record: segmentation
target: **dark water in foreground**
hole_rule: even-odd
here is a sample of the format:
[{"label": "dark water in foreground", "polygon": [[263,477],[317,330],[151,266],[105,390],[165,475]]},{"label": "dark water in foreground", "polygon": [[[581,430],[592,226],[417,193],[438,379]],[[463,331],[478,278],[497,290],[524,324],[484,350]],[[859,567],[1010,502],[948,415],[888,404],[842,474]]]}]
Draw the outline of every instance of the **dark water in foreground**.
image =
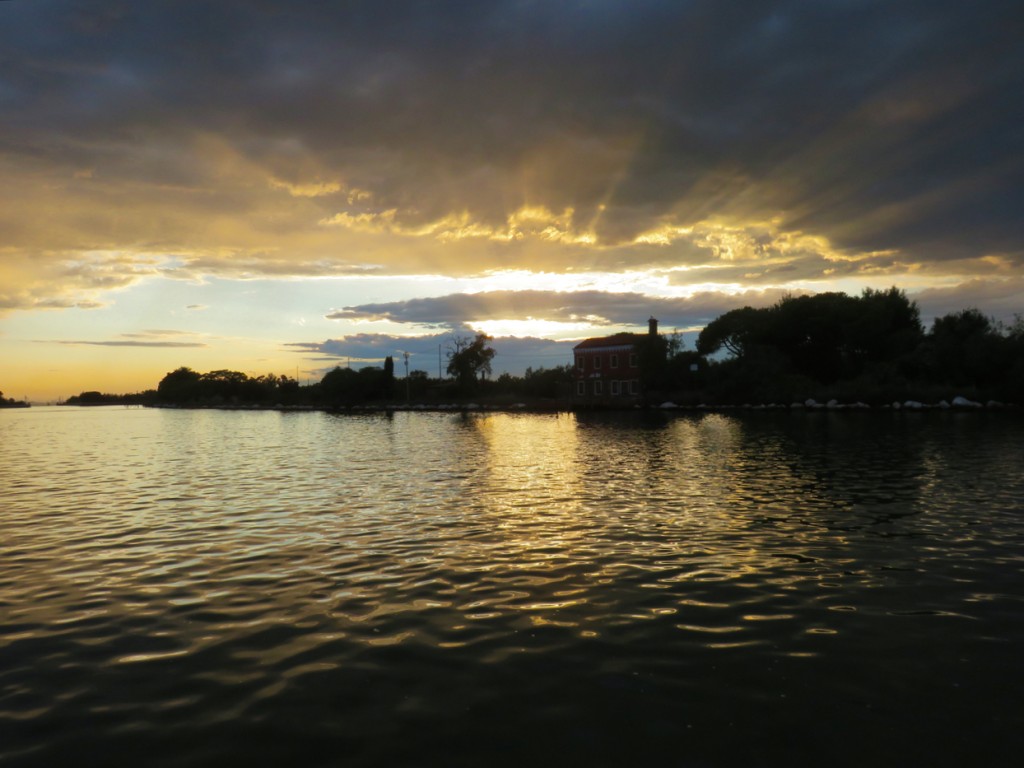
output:
[{"label": "dark water in foreground", "polygon": [[677,416],[672,418],[417,414],[387,416],[42,408],[0,414],[0,765],[654,765],[705,766],[1020,765],[1024,736],[1024,417],[989,413],[820,413]]}]

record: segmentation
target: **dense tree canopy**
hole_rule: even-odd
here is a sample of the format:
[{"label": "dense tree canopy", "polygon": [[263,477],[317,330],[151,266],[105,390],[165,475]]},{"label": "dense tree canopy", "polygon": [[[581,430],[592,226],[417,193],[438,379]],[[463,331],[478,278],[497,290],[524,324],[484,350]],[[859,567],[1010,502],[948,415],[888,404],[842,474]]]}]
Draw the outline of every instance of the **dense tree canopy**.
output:
[{"label": "dense tree canopy", "polygon": [[270,374],[253,378],[241,372],[226,370],[218,370],[205,373],[199,373],[187,367],[181,367],[167,374],[158,385],[157,397],[160,402],[177,405],[213,405],[249,403],[254,404],[290,404],[295,402],[298,395],[299,386],[297,381],[288,377]]},{"label": "dense tree canopy", "polygon": [[973,308],[936,318],[930,331],[925,333],[916,304],[895,287],[882,291],[867,289],[859,296],[831,293],[785,298],[772,306],[759,309],[744,307],[726,313],[707,325],[698,337],[697,350],[713,362],[705,384],[712,397],[725,401],[764,401],[805,398],[821,392],[860,399],[882,401],[931,392],[948,398],[961,393],[1019,401],[1024,393],[1024,321],[1005,329]]},{"label": "dense tree canopy", "polygon": [[491,361],[495,355],[495,350],[487,344],[493,339],[483,333],[478,333],[475,338],[461,337],[455,337],[452,341],[448,351],[448,361],[447,372],[456,379],[460,388],[465,394],[477,389],[478,382],[491,373]]},{"label": "dense tree canopy", "polygon": [[393,372],[385,365],[385,369],[369,366],[357,370],[337,367],[327,373],[320,382],[320,397],[323,403],[330,406],[345,406],[368,401],[386,399],[392,394],[393,382]]},{"label": "dense tree canopy", "polygon": [[756,350],[778,357],[795,372],[816,382],[827,383],[859,375],[872,363],[894,359],[914,349],[921,340],[923,333],[917,307],[898,288],[885,291],[866,290],[859,298],[840,293],[825,293],[809,296],[787,297],[770,307],[759,309],[746,307],[728,312],[709,324],[699,335],[697,346],[703,355],[713,355],[724,349],[737,359],[746,358]]},{"label": "dense tree canopy", "polygon": [[730,354],[736,357],[743,357],[755,341],[759,317],[762,311],[746,306],[725,313],[707,325],[700,333],[697,343],[697,351],[704,355],[713,355],[723,348]]}]

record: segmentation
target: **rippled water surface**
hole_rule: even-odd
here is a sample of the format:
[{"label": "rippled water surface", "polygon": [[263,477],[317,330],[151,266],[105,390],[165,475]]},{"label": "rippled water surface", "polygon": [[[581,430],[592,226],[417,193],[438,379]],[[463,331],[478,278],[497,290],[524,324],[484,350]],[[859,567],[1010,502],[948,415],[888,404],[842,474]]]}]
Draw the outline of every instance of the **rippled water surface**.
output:
[{"label": "rippled water surface", "polygon": [[1013,413],[776,413],[669,417],[404,413],[358,416],[301,413],[37,408],[0,413],[0,765],[851,765],[1020,765],[1024,733],[1024,419]]}]

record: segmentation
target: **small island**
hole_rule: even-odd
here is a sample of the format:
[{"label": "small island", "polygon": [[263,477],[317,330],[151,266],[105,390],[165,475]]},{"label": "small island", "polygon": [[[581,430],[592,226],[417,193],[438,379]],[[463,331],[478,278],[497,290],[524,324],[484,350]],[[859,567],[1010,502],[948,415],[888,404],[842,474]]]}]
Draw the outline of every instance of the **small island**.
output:
[{"label": "small island", "polygon": [[12,398],[6,398],[3,396],[3,392],[0,392],[0,408],[26,408],[31,406],[27,401],[19,401]]},{"label": "small island", "polygon": [[115,394],[102,393],[98,391],[85,391],[70,397],[65,401],[65,405],[89,406],[126,405],[154,405],[156,401],[156,392],[152,390],[148,390],[139,393]]}]

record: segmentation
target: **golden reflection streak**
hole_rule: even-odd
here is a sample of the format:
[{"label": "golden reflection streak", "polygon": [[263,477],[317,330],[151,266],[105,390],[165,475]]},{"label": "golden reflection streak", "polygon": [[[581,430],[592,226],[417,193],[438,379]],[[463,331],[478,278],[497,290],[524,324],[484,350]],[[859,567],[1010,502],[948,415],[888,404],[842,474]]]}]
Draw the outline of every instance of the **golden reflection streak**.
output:
[{"label": "golden reflection streak", "polygon": [[[478,562],[485,568],[521,573],[493,606],[503,613],[520,611],[532,626],[576,627],[594,637],[606,624],[650,620],[673,613],[692,615],[692,596],[685,597],[685,584],[730,583],[740,588],[786,565],[774,557],[774,545],[749,534],[751,504],[772,514],[772,489],[808,483],[783,461],[771,461],[773,477],[765,478],[760,464],[739,469],[751,482],[724,483],[722,477],[737,478],[736,458],[751,456],[748,436],[742,421],[718,415],[668,421],[661,429],[643,430],[575,417],[521,417],[505,414],[472,418],[466,425],[480,441],[481,486],[473,501],[474,511],[493,534],[485,538],[458,541],[450,555],[456,562]],[[682,590],[675,608],[616,605],[616,585],[623,577],[657,590]],[[781,572],[770,580],[779,587],[807,576]],[[787,617],[750,612],[750,622]],[[791,539],[799,544],[803,529],[796,523]],[[591,428],[608,434],[582,434]],[[684,620],[678,626],[684,630],[693,624]],[[503,559],[499,566],[491,559],[497,554]],[[611,605],[596,605],[607,598]]]}]

